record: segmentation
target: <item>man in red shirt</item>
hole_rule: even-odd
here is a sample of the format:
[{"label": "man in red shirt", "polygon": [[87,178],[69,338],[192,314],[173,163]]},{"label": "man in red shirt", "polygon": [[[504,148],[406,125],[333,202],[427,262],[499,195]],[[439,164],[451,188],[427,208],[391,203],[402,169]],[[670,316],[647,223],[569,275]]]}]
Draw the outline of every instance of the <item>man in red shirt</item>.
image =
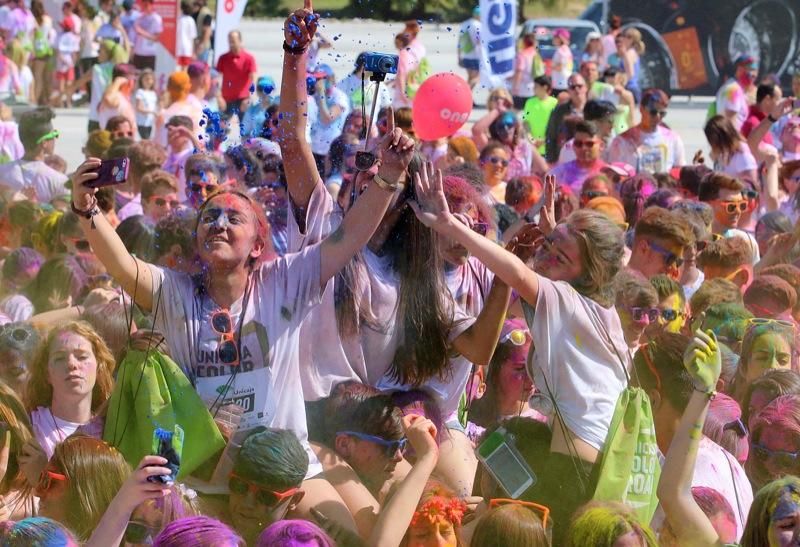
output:
[{"label": "man in red shirt", "polygon": [[[782,92],[781,88],[773,83],[763,83],[758,86],[756,96],[756,104],[750,106],[748,116],[740,130],[743,136],[748,137],[750,133],[775,107],[782,100]],[[761,142],[768,144],[773,145],[772,133],[768,132]]]},{"label": "man in red shirt", "polygon": [[221,56],[217,63],[217,70],[222,74],[222,95],[226,103],[225,116],[230,119],[235,113],[241,122],[241,113],[247,108],[252,86],[255,82],[257,69],[255,59],[250,53],[246,52],[242,46],[241,34],[237,29],[228,34],[229,51]]}]

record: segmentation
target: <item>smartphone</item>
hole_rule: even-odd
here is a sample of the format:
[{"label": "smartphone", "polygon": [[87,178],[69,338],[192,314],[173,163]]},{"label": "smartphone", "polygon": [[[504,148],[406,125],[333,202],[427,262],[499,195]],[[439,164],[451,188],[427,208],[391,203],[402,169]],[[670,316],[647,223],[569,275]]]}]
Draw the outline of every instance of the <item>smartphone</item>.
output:
[{"label": "smartphone", "polygon": [[102,160],[97,171],[98,177],[85,183],[85,186],[92,188],[99,188],[112,185],[121,184],[127,181],[129,170],[129,158],[123,157],[114,159]]},{"label": "smartphone", "polygon": [[176,425],[173,431],[156,428],[153,433],[152,448],[151,453],[165,458],[167,462],[164,466],[171,470],[170,475],[155,475],[146,478],[150,482],[165,484],[173,484],[179,471],[184,437],[184,432],[180,426]]},{"label": "smartphone", "polygon": [[529,488],[537,483],[537,477],[514,445],[513,438],[504,428],[500,427],[486,438],[479,446],[476,451],[477,457],[510,498],[517,499]]}]

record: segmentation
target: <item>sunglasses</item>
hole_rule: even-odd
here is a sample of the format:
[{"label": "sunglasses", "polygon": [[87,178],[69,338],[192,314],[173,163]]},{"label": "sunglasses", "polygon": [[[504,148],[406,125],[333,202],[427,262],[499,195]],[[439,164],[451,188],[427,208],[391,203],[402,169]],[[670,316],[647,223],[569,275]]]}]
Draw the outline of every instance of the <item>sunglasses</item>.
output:
[{"label": "sunglasses", "polygon": [[596,140],[573,140],[573,147],[578,148],[590,148],[596,144]]},{"label": "sunglasses", "polygon": [[132,544],[152,544],[152,540],[160,533],[160,527],[155,527],[142,523],[134,521],[129,521],[125,530],[124,537],[125,542]]},{"label": "sunglasses", "polygon": [[216,187],[217,185],[210,183],[190,183],[189,186],[190,191],[194,193],[199,193],[208,192],[212,188]]},{"label": "sunglasses", "polygon": [[68,480],[66,475],[47,470],[43,470],[38,483],[35,489],[35,495],[40,498],[44,498],[52,489],[57,482],[65,482]]},{"label": "sunglasses", "polygon": [[744,212],[748,209],[748,205],[747,200],[743,199],[742,200],[730,201],[724,201],[720,202],[725,206],[727,213],[732,214],[736,212]]},{"label": "sunglasses", "polygon": [[633,320],[638,322],[643,320],[646,317],[651,323],[656,321],[661,314],[661,310],[657,308],[631,307],[627,309],[630,313]]},{"label": "sunglasses", "polygon": [[80,238],[67,238],[79,252],[90,252],[90,245],[87,239]]},{"label": "sunglasses", "polygon": [[723,432],[730,430],[734,431],[738,437],[746,437],[748,434],[748,430],[746,426],[742,421],[741,418],[737,418],[737,419],[725,424],[723,428]]},{"label": "sunglasses", "polygon": [[503,167],[507,167],[509,164],[509,160],[504,159],[496,156],[492,156],[486,159],[494,165],[500,165]]},{"label": "sunglasses", "polygon": [[59,130],[53,130],[43,135],[36,140],[36,144],[38,145],[50,140],[57,139],[60,135]]},{"label": "sunglasses", "polygon": [[667,114],[667,110],[649,109],[648,111],[651,116],[656,117],[660,117],[662,120]]},{"label": "sunglasses", "polygon": [[678,257],[676,254],[661,246],[651,241],[647,241],[649,247],[657,253],[664,257],[665,265],[669,267],[676,266],[674,267],[680,268],[683,264],[684,261],[682,257]]},{"label": "sunglasses", "polygon": [[152,196],[150,199],[150,201],[159,207],[164,207],[168,205],[173,209],[177,209],[180,205],[180,202],[177,200],[168,200],[162,197]]},{"label": "sunglasses", "polygon": [[679,317],[682,317],[684,314],[684,312],[672,309],[660,309],[660,315],[665,321],[669,322],[673,321]]},{"label": "sunglasses", "polygon": [[501,498],[499,498],[490,500],[489,507],[490,509],[509,504],[519,505],[532,510],[539,516],[542,522],[542,527],[546,529],[547,527],[550,510],[546,506],[535,503],[518,500]]},{"label": "sunglasses", "polygon": [[576,90],[581,89],[585,87],[583,84],[570,84],[568,87],[569,90]]},{"label": "sunglasses", "polygon": [[233,324],[231,316],[227,309],[221,309],[212,313],[211,320],[212,329],[222,337],[217,349],[218,356],[221,362],[227,365],[236,366],[240,363],[239,352],[234,338],[233,329]]},{"label": "sunglasses", "polygon": [[787,328],[793,330],[795,329],[795,325],[793,322],[785,320],[762,318],[755,317],[747,320],[748,328],[753,327],[767,325],[772,324]]},{"label": "sunglasses", "polygon": [[274,507],[284,500],[293,496],[300,490],[299,487],[293,487],[281,492],[274,491],[254,483],[231,472],[228,484],[230,492],[240,495],[245,495],[249,492],[253,493],[257,502],[268,507]]},{"label": "sunglasses", "polygon": [[404,454],[408,442],[405,437],[398,440],[387,440],[380,437],[358,432],[350,431],[339,431],[337,434],[352,436],[364,441],[370,442],[378,445],[384,447],[384,455],[388,458],[392,458],[399,451]]},{"label": "sunglasses", "polygon": [[518,346],[522,346],[526,343],[530,333],[528,329],[514,329],[509,332],[500,339],[498,343],[504,343],[510,341],[513,345]]},{"label": "sunglasses", "polygon": [[800,458],[800,451],[796,452],[774,451],[754,442],[751,442],[751,451],[758,459],[765,460],[772,460],[780,466],[785,468],[797,466],[798,458]]}]

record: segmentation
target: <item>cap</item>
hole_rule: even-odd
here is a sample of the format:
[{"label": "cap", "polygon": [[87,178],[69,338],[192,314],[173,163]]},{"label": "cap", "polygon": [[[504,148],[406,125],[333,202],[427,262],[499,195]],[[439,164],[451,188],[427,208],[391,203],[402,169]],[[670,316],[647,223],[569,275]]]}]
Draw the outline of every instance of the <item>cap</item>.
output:
[{"label": "cap", "polygon": [[600,196],[589,200],[585,206],[586,209],[598,211],[606,215],[616,224],[621,226],[626,224],[626,219],[624,207],[619,199],[609,196]]},{"label": "cap", "polygon": [[734,59],[734,65],[737,66],[745,65],[746,66],[752,65],[757,67],[757,63],[755,59],[751,55],[747,54],[741,54]]},{"label": "cap", "polygon": [[590,41],[595,40],[601,40],[602,36],[599,32],[595,31],[590,31],[586,36],[585,42],[587,45]]},{"label": "cap", "polygon": [[629,164],[622,162],[614,162],[606,165],[603,169],[606,169],[620,176],[628,178],[635,176],[636,172],[634,167]]},{"label": "cap", "polygon": [[64,31],[74,31],[75,27],[75,25],[74,21],[72,17],[65,17],[61,22],[61,26]]},{"label": "cap", "polygon": [[257,81],[256,85],[257,89],[262,90],[265,94],[270,95],[275,88],[275,82],[271,77],[267,76],[261,76]]},{"label": "cap", "polygon": [[259,151],[264,155],[276,155],[281,157],[281,151],[278,143],[262,138],[253,138],[245,140],[244,147],[255,151]]},{"label": "cap", "polygon": [[570,39],[570,32],[565,28],[558,28],[553,31],[552,32],[552,36],[555,37],[561,38],[567,41],[571,40]]}]

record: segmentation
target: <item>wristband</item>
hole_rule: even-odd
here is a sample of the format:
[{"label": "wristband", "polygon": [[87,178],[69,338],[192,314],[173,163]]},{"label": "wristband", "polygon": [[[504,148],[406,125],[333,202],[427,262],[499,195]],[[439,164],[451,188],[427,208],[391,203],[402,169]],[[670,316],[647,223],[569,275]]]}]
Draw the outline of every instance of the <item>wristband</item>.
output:
[{"label": "wristband", "polygon": [[770,114],[767,115],[767,117],[771,123],[777,123],[778,121],[778,119],[772,116],[771,112]]},{"label": "wristband", "polygon": [[93,196],[92,201],[89,207],[85,210],[78,209],[72,201],[70,202],[70,206],[73,213],[88,220],[92,221],[91,229],[95,228],[93,217],[101,213],[98,207],[97,208],[98,203],[97,198]]},{"label": "wristband", "polygon": [[399,182],[392,184],[387,181],[381,177],[377,173],[373,178],[373,180],[377,186],[384,190],[392,192],[396,192],[399,188],[401,191],[404,187],[403,183]]},{"label": "wristband", "polygon": [[713,400],[716,396],[717,392],[714,390],[707,390],[699,388],[695,386],[694,385],[694,390],[701,393],[705,394],[708,398],[709,400]]},{"label": "wristband", "polygon": [[296,47],[290,46],[285,40],[283,43],[283,49],[284,51],[293,55],[300,55],[304,54],[307,50],[307,46],[305,47]]}]

